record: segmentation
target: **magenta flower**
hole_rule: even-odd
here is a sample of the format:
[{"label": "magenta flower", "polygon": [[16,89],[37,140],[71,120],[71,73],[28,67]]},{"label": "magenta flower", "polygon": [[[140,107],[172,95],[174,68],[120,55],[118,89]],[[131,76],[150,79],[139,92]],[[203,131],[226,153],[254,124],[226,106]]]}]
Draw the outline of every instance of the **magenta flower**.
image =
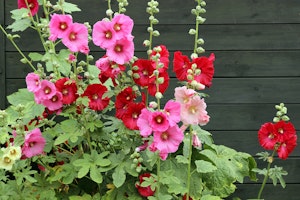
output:
[{"label": "magenta flower", "polygon": [[28,75],[27,73],[26,80],[27,89],[31,92],[36,92],[41,88],[41,84],[39,83],[41,83],[39,75],[38,75],[34,73],[29,73]]},{"label": "magenta flower", "polygon": [[111,61],[113,61],[117,63],[118,64],[122,65],[126,63],[132,59],[134,54],[134,49],[133,36],[129,36],[131,37],[126,37],[116,41],[115,44],[107,49],[107,55]]},{"label": "magenta flower", "polygon": [[154,132],[154,136],[152,146],[153,149],[157,149],[158,150],[162,153],[161,157],[163,158],[161,159],[166,159],[166,154],[171,153],[173,153],[177,151],[179,146],[183,140],[184,139],[184,135],[180,128],[176,125],[176,126],[169,127],[166,131],[161,132],[157,131]]},{"label": "magenta flower", "polygon": [[145,108],[141,110],[141,114],[140,114],[138,119],[137,122],[137,126],[138,126],[140,131],[140,135],[143,137],[147,137],[151,135],[152,133],[152,129],[149,123],[150,117],[152,113],[146,108]]},{"label": "magenta flower", "polygon": [[106,49],[114,45],[116,41],[116,39],[115,35],[116,35],[115,31],[113,27],[113,23],[111,21],[103,20],[101,21],[99,21],[94,24],[92,34],[92,39],[95,45],[99,46],[104,49]]},{"label": "magenta flower", "polygon": [[50,33],[49,40],[55,41],[58,38],[64,38],[71,25],[73,24],[73,20],[71,15],[57,14],[53,14],[49,23],[49,27]]},{"label": "magenta flower", "polygon": [[62,39],[62,43],[67,47],[73,52],[78,52],[87,53],[89,52],[88,43],[88,31],[87,27],[83,24],[77,23],[72,23],[69,28],[64,35]]},{"label": "magenta flower", "polygon": [[46,107],[51,111],[60,110],[58,109],[62,108],[63,104],[63,97],[61,92],[57,91],[56,94],[49,99],[46,99],[42,101],[42,104]]},{"label": "magenta flower", "polygon": [[152,112],[149,118],[149,123],[153,131],[158,131],[162,132],[167,130],[169,128],[170,124],[166,114],[160,111],[154,111],[156,112]]},{"label": "magenta flower", "polygon": [[42,154],[45,146],[46,142],[45,138],[43,137],[41,132],[39,128],[36,128],[26,135],[25,138],[24,144],[22,148],[22,153],[25,157],[30,158],[34,156]]},{"label": "magenta flower", "polygon": [[47,80],[42,80],[41,82],[41,86],[39,90],[34,93],[36,103],[40,104],[43,100],[50,99],[56,94],[56,89],[55,84]]},{"label": "magenta flower", "polygon": [[170,125],[171,126],[173,126],[177,124],[180,120],[180,113],[181,107],[180,103],[172,100],[169,100],[166,104],[164,108],[164,112],[165,112],[168,118]]},{"label": "magenta flower", "polygon": [[120,39],[128,36],[132,34],[131,33],[133,28],[134,23],[132,19],[128,16],[123,14],[118,14],[116,15],[115,15],[111,22],[112,22],[112,25],[113,29],[115,32],[117,39]]}]

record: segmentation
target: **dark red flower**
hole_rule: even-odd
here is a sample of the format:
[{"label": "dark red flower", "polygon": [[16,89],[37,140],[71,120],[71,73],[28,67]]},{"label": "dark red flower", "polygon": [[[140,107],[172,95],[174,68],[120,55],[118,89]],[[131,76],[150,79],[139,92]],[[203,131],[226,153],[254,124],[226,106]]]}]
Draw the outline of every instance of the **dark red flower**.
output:
[{"label": "dark red flower", "polygon": [[75,81],[72,81],[68,78],[60,78],[62,79],[57,80],[55,84],[57,90],[62,93],[63,98],[62,100],[63,104],[71,104],[76,101],[76,100],[78,97],[77,91],[77,87]]},{"label": "dark red flower", "polygon": [[[150,76],[153,74],[154,68],[152,64],[153,64],[153,61],[144,59],[138,59],[138,60],[134,62],[133,67],[133,73],[139,74],[138,75],[139,77],[137,78],[133,77],[136,84],[143,87],[147,87],[149,82]],[[138,69],[135,69],[135,67],[138,67]]]},{"label": "dark red flower", "polygon": [[127,109],[127,105],[131,102],[133,102],[136,98],[137,97],[135,92],[133,91],[132,87],[128,87],[124,89],[116,96],[115,109],[116,107],[116,117],[120,119],[122,118],[125,113]]},{"label": "dark red flower", "polygon": [[202,84],[206,86],[207,87],[211,86],[214,73],[214,66],[215,56],[213,53],[208,57],[204,57],[204,56],[193,59],[192,64],[197,64],[197,69],[200,69],[201,71],[202,72],[198,75],[194,76],[194,80],[198,81],[197,82]]},{"label": "dark red flower", "polygon": [[282,142],[286,141],[286,138],[288,138],[293,135],[295,135],[296,131],[295,128],[291,122],[280,121],[274,124],[275,133],[277,134],[278,138],[278,142]]},{"label": "dark red flower", "polygon": [[104,93],[108,90],[107,89],[104,85],[100,84],[92,84],[87,87],[82,96],[87,96],[89,99],[89,107],[93,110],[99,111],[102,110],[108,106],[110,99],[106,97],[107,98],[102,98]]},{"label": "dark red flower", "polygon": [[277,135],[275,131],[274,124],[270,122],[269,122],[262,125],[258,132],[258,137],[260,145],[267,150],[274,150],[274,147],[278,140]]},{"label": "dark red flower", "polygon": [[[18,7],[19,9],[24,8],[29,8],[31,12],[31,15],[34,16],[38,11],[39,7],[38,0],[18,0]],[[26,3],[27,1],[27,5]]]},{"label": "dark red flower", "polygon": [[135,130],[139,130],[138,126],[137,125],[137,120],[140,114],[142,109],[145,108],[145,103],[141,102],[138,103],[132,102],[130,103],[129,103],[125,112],[123,115],[122,120],[124,124],[128,129]]},{"label": "dark red flower", "polygon": [[297,136],[296,134],[294,135],[290,135],[284,139],[286,140],[282,142],[281,142],[279,147],[277,151],[278,155],[278,157],[284,160],[287,159],[287,158],[289,155],[294,149],[297,145]]},{"label": "dark red flower", "polygon": [[[187,195],[185,194],[182,199],[183,200],[187,200]],[[194,199],[189,196],[189,200],[193,200]]]},{"label": "dark red flower", "polygon": [[155,192],[155,190],[152,190],[150,186],[144,187],[143,187],[140,185],[144,182],[144,178],[148,178],[152,176],[151,175],[150,173],[143,173],[145,174],[141,174],[139,177],[139,183],[136,183],[135,187],[136,187],[138,191],[141,196],[146,197],[153,196]]},{"label": "dark red flower", "polygon": [[[159,71],[166,71],[168,69],[169,63],[169,52],[167,48],[165,47],[167,46],[161,45],[159,46],[161,49],[160,53],[159,51],[160,56],[159,61],[160,59],[160,62],[164,64],[164,66],[161,70],[160,68]],[[153,56],[157,54],[157,52],[153,51],[152,52],[150,55],[151,56]]]},{"label": "dark red flower", "polygon": [[186,81],[187,79],[187,70],[191,68],[191,63],[189,59],[186,55],[183,55],[180,51],[176,51],[174,54],[173,65],[173,70],[175,73],[178,80],[182,81]]}]

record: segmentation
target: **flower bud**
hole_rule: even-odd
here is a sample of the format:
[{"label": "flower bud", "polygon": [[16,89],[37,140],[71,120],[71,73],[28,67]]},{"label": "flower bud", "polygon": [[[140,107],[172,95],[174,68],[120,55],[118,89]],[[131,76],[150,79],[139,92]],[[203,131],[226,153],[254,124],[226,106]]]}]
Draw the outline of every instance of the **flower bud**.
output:
[{"label": "flower bud", "polygon": [[200,75],[201,73],[201,69],[196,69],[195,71],[195,75]]},{"label": "flower bud", "polygon": [[132,76],[133,75],[133,71],[132,70],[128,70],[127,72],[128,76]]},{"label": "flower bud", "polygon": [[194,62],[191,66],[191,67],[193,70],[197,69],[197,64],[195,63]]},{"label": "flower bud", "polygon": [[190,29],[189,32],[190,35],[195,35],[196,34],[196,30],[194,29]]},{"label": "flower bud", "polygon": [[205,1],[201,1],[200,5],[203,7],[206,6],[206,2]]},{"label": "flower bud", "polygon": [[138,73],[133,73],[133,78],[135,79],[139,79],[140,77]]},{"label": "flower bud", "polygon": [[163,97],[162,93],[160,92],[156,92],[155,96],[157,100],[158,99],[162,99]]},{"label": "flower bud", "polygon": [[150,41],[148,40],[144,40],[143,45],[147,47],[150,46]]},{"label": "flower bud", "polygon": [[287,122],[288,121],[291,119],[286,115],[284,115],[283,117],[282,115],[282,120]]},{"label": "flower bud", "polygon": [[192,81],[191,83],[192,87],[196,88],[196,87],[198,83],[196,80],[192,80]]},{"label": "flower bud", "polygon": [[27,63],[27,59],[26,58],[22,58],[20,61],[21,63],[26,64]]},{"label": "flower bud", "polygon": [[149,33],[152,32],[153,32],[153,28],[152,27],[148,27],[147,30]]},{"label": "flower bud", "polygon": [[193,80],[193,75],[189,74],[187,76],[187,80],[189,80],[189,81]]},{"label": "flower bud", "polygon": [[201,54],[199,53],[204,53],[205,51],[205,49],[201,47],[199,47],[196,49],[197,53]]},{"label": "flower bud", "polygon": [[164,82],[164,77],[161,77],[157,79],[157,83],[159,84],[163,84]]},{"label": "flower bud", "polygon": [[197,44],[202,45],[204,44],[204,40],[201,38],[200,38],[197,40]]},{"label": "flower bud", "polygon": [[152,101],[149,103],[149,107],[151,108],[155,108],[153,109],[157,108],[158,104],[156,102]]},{"label": "flower bud", "polygon": [[113,11],[111,9],[107,9],[106,12],[107,17],[108,16],[112,16],[113,15]]},{"label": "flower bud", "polygon": [[281,120],[277,117],[274,117],[273,120],[274,123],[276,123],[280,121]]},{"label": "flower bud", "polygon": [[153,30],[153,36],[157,36],[156,37],[160,35],[159,31],[155,30],[154,32]]},{"label": "flower bud", "polygon": [[196,87],[194,87],[198,90],[204,90],[205,89],[205,85],[201,84],[202,83],[197,83]]},{"label": "flower bud", "polygon": [[192,53],[191,55],[191,59],[199,58],[198,57],[198,55],[196,53]]}]

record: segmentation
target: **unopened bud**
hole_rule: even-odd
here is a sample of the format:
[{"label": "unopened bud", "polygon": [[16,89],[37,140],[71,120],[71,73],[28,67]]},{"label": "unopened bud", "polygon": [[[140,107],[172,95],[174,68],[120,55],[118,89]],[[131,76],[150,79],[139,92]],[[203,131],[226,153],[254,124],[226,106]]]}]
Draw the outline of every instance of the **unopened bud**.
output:
[{"label": "unopened bud", "polygon": [[190,35],[195,35],[196,34],[196,30],[194,29],[190,29],[189,32]]},{"label": "unopened bud", "polygon": [[282,120],[287,122],[288,121],[291,119],[286,115],[284,115],[283,117],[282,115]]},{"label": "unopened bud", "polygon": [[150,41],[148,40],[144,40],[143,45],[147,47],[150,45]]},{"label": "unopened bud", "polygon": [[112,16],[113,15],[113,11],[111,9],[107,9],[106,12],[107,17],[108,16]]},{"label": "unopened bud", "polygon": [[193,80],[193,75],[189,74],[187,76],[187,80],[189,80],[189,81]]},{"label": "unopened bud", "polygon": [[161,77],[157,79],[157,83],[159,84],[163,84],[164,83],[164,79],[165,78]]},{"label": "unopened bud", "polygon": [[154,32],[153,30],[153,36],[157,36],[156,37],[160,35],[159,31],[155,30]]},{"label": "unopened bud", "polygon": [[135,79],[139,79],[140,77],[138,73],[133,73],[133,78]]},{"label": "unopened bud", "polygon": [[273,120],[274,123],[276,123],[280,121],[281,120],[277,117],[274,117]]},{"label": "unopened bud", "polygon": [[155,96],[156,98],[157,99],[161,99],[163,96],[161,92],[156,92]]}]

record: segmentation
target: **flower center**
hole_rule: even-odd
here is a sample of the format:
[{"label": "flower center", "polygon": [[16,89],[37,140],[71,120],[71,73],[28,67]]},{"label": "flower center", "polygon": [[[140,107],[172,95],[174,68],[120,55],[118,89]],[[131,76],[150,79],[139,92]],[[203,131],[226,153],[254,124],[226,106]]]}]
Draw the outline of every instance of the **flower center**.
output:
[{"label": "flower center", "polygon": [[161,139],[164,141],[168,139],[169,137],[168,133],[167,132],[163,132],[161,135]]},{"label": "flower center", "polygon": [[29,145],[30,147],[34,147],[35,146],[35,142],[30,142]]},{"label": "flower center", "polygon": [[47,94],[49,94],[51,92],[51,88],[47,87],[44,89],[44,93]]},{"label": "flower center", "polygon": [[283,134],[284,132],[283,128],[279,128],[278,131],[280,134]]},{"label": "flower center", "polygon": [[61,22],[59,28],[62,30],[66,30],[68,28],[67,23],[63,22]]},{"label": "flower center", "polygon": [[16,155],[16,153],[17,153],[15,149],[11,149],[13,150],[10,150],[10,155]]},{"label": "flower center", "polygon": [[53,101],[51,102],[57,102],[58,98],[56,95],[54,96],[53,96],[51,100]]},{"label": "flower center", "polygon": [[159,124],[161,124],[163,121],[163,117],[159,116],[158,115],[155,119],[155,121]]},{"label": "flower center", "polygon": [[130,96],[127,96],[126,99],[128,101],[131,99]]},{"label": "flower center", "polygon": [[138,118],[138,114],[137,113],[133,113],[132,116],[135,120],[136,119]]},{"label": "flower center", "polygon": [[100,97],[96,94],[94,94],[92,97],[93,100],[96,100]]},{"label": "flower center", "polygon": [[34,3],[29,3],[28,6],[30,9],[33,8],[34,8]]},{"label": "flower center", "polygon": [[274,134],[270,133],[268,136],[269,139],[274,139]]},{"label": "flower center", "polygon": [[11,159],[8,157],[6,156],[4,157],[4,161],[6,164],[10,164],[11,163]]},{"label": "flower center", "polygon": [[143,75],[147,76],[148,75],[148,71],[147,70],[143,70],[142,74],[143,72]]},{"label": "flower center", "polygon": [[115,26],[113,27],[116,32],[117,30],[117,32],[121,30],[121,25],[117,23],[113,25]]},{"label": "flower center", "polygon": [[63,95],[67,95],[68,94],[68,90],[67,89],[63,89],[62,92]]},{"label": "flower center", "polygon": [[72,41],[76,40],[77,36],[76,38],[76,33],[72,32],[69,34],[69,39]]},{"label": "flower center", "polygon": [[117,44],[114,49],[115,51],[119,53],[120,52],[122,52],[122,48],[123,49],[121,45]]},{"label": "flower center", "polygon": [[107,39],[111,39],[112,37],[112,32],[110,31],[106,31],[105,34],[105,38]]},{"label": "flower center", "polygon": [[189,110],[191,112],[189,113],[195,114],[197,110],[198,109],[194,106],[191,106]]}]

